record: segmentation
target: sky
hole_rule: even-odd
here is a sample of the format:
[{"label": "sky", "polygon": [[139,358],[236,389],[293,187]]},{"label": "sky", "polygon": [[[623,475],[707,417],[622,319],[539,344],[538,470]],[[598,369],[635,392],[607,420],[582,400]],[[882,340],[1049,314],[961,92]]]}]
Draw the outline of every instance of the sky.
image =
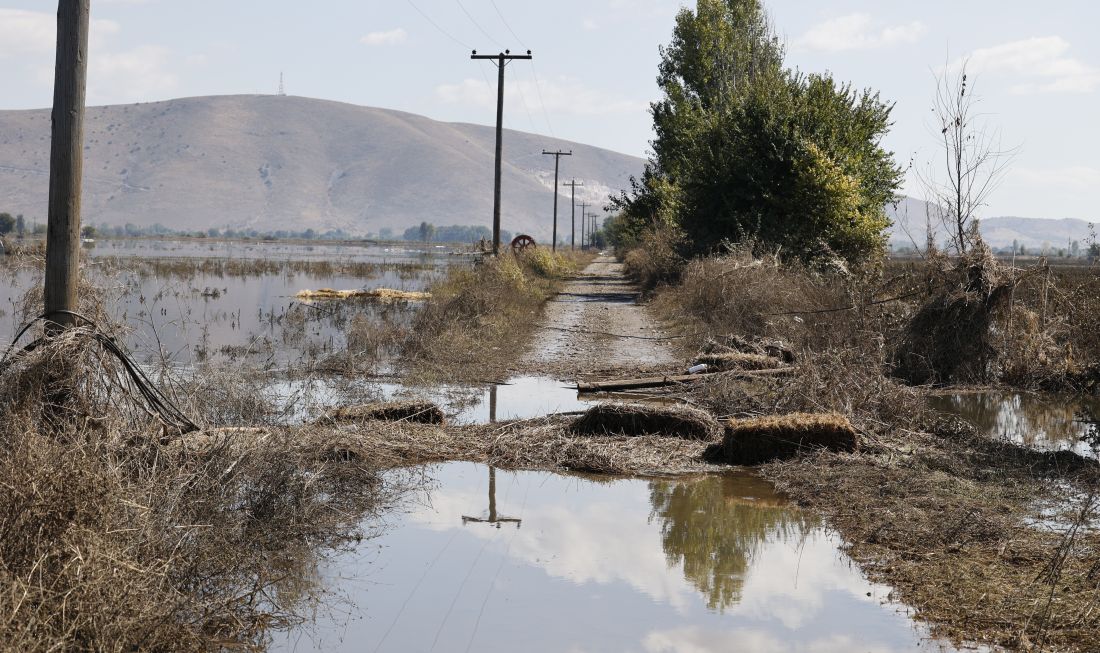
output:
[{"label": "sky", "polygon": [[[88,103],[113,104],[203,95],[276,92],[283,73],[286,93],[408,111],[441,120],[491,124],[494,119],[496,69],[491,62],[469,60],[469,52],[533,51],[534,60],[513,62],[506,69],[505,126],[645,156],[652,133],[648,105],[660,95],[655,81],[660,45],[668,42],[681,0],[558,0],[554,2],[483,0],[93,0]],[[907,171],[905,192],[920,197],[915,170],[926,170],[937,158],[936,133],[929,127],[936,72],[965,58],[986,124],[1016,156],[982,214],[1100,220],[1095,194],[1100,188],[1100,43],[1092,34],[1100,21],[1100,4],[1089,0],[1054,0],[1045,3],[983,0],[928,0],[921,2],[853,0],[764,0],[772,21],[787,46],[787,65],[808,72],[827,72],[855,87],[877,89],[884,100],[895,103],[893,128],[883,143]],[[51,104],[55,0],[0,0],[0,109],[44,108]]]}]

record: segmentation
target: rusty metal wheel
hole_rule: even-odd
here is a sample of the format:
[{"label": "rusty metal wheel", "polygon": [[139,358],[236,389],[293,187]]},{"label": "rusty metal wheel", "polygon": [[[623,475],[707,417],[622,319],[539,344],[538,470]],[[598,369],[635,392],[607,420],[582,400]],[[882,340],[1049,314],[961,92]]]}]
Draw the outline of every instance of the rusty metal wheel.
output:
[{"label": "rusty metal wheel", "polygon": [[525,234],[522,234],[515,237],[511,242],[511,246],[513,253],[518,254],[529,249],[533,249],[537,247],[536,241],[530,236]]}]

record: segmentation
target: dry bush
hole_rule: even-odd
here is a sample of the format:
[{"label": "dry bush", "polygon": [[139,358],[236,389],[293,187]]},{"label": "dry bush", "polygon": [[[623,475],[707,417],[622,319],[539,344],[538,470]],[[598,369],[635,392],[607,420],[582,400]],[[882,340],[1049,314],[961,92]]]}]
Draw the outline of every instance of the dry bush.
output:
[{"label": "dry bush", "polygon": [[824,346],[838,338],[851,338],[859,326],[852,311],[834,309],[851,305],[852,300],[845,284],[851,281],[836,274],[817,272],[796,264],[785,264],[773,255],[755,255],[747,244],[724,255],[693,260],[684,270],[678,286],[658,294],[654,303],[656,309],[667,319],[681,323],[692,336],[684,341],[686,346],[697,349],[709,339],[721,340],[729,335],[776,339],[788,342],[795,349]]},{"label": "dry bush", "polygon": [[994,327],[995,321],[1006,309],[1016,282],[992,256],[988,248],[979,240],[973,248],[956,261],[938,257],[931,259],[928,266],[930,294],[910,320],[894,351],[893,359],[895,374],[912,384],[946,383],[983,383],[989,380],[996,353]]},{"label": "dry bush", "polygon": [[0,546],[0,638],[8,650],[124,651],[141,650],[209,650],[229,647],[262,648],[271,631],[300,621],[315,590],[318,553],[349,545],[368,534],[363,517],[375,514],[395,499],[403,481],[393,476],[388,483],[366,461],[334,462],[298,445],[302,438],[294,432],[277,432],[244,448],[215,445],[200,456],[181,456],[158,440],[199,438],[199,433],[182,434],[152,414],[119,363],[86,329],[72,329],[28,351],[10,356],[0,370]]},{"label": "dry bush", "polygon": [[507,254],[484,261],[472,269],[452,267],[445,278],[431,286],[432,297],[415,315],[402,348],[404,358],[411,363],[413,374],[422,379],[457,379],[490,378],[501,375],[522,351],[538,321],[543,303],[559,288],[563,279],[577,269],[577,261],[566,254],[552,254],[541,249],[518,257]]},{"label": "dry bush", "polygon": [[663,229],[648,229],[643,232],[637,246],[623,255],[624,270],[628,276],[640,284],[643,290],[649,291],[661,285],[675,284],[678,280],[688,262],[681,253],[684,243],[684,235],[671,227]]}]

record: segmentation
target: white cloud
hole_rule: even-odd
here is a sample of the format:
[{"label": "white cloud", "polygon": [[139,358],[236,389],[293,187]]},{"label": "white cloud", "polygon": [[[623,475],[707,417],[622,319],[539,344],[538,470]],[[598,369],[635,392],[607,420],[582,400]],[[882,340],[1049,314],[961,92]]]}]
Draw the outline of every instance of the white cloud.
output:
[{"label": "white cloud", "polygon": [[[52,13],[0,8],[0,58],[21,57],[39,55],[52,57],[55,50],[56,28],[56,16]],[[110,20],[97,19],[92,21],[90,40],[94,43],[119,31],[119,24]]]},{"label": "white cloud", "polygon": [[406,41],[407,37],[407,33],[405,29],[401,28],[396,28],[391,30],[372,32],[361,38],[359,42],[371,46],[384,46],[400,44]]},{"label": "white cloud", "polygon": [[589,18],[585,18],[582,22],[582,28],[587,31],[593,31],[598,29],[598,25],[595,20]]},{"label": "white cloud", "polygon": [[163,97],[177,86],[177,77],[166,69],[170,54],[168,50],[155,46],[140,46],[129,50],[118,52],[99,52],[89,57],[89,94],[93,99],[100,98],[111,102],[130,101],[141,101]]},{"label": "white cloud", "polygon": [[855,13],[831,19],[812,27],[800,37],[796,38],[793,43],[795,48],[801,50],[834,52],[854,50],[865,50],[889,47],[901,44],[917,42],[927,29],[921,21],[914,21],[904,24],[892,26],[877,26],[869,14],[862,13]]},{"label": "white cloud", "polygon": [[[519,102],[526,103],[531,111],[537,110],[534,103],[541,96],[547,112],[578,115],[601,115],[645,111],[648,105],[644,102],[635,101],[585,86],[576,78],[560,77],[555,79],[542,79],[540,88],[533,82],[521,79],[511,80],[505,85],[505,100],[510,103]],[[459,83],[439,85],[436,89],[436,94],[442,101],[453,104],[464,104],[487,108],[496,106],[496,85],[485,81],[468,78]]]},{"label": "white cloud", "polygon": [[1059,93],[1086,93],[1094,91],[1100,86],[1100,70],[1077,59],[1066,55],[1070,48],[1069,42],[1057,36],[1024,39],[977,50],[949,64],[954,69],[966,62],[969,69],[976,72],[1008,77],[1018,81],[1010,87],[1011,93],[1020,94]]},{"label": "white cloud", "polygon": [[1020,182],[1030,185],[1047,188],[1056,188],[1071,191],[1092,191],[1100,187],[1100,168],[1095,168],[1083,166],[1071,166],[1062,168],[1050,169],[1018,168],[1010,174]]}]

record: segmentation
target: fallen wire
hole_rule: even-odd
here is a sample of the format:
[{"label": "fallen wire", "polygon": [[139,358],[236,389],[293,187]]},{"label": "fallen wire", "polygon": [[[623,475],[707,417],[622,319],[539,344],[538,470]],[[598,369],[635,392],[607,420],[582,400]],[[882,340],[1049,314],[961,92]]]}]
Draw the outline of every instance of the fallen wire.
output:
[{"label": "fallen wire", "polygon": [[[134,386],[148,405],[165,425],[178,430],[180,435],[200,430],[199,426],[184,413],[162,392],[155,385],[125,350],[101,329],[95,321],[79,313],[65,310],[55,310],[40,315],[29,322],[20,329],[0,360],[0,374],[6,369],[9,357],[20,339],[33,325],[59,315],[67,315],[83,321],[89,330],[89,336],[109,353],[119,360]],[[42,337],[34,340],[21,349],[21,353],[28,353],[49,341],[49,337]]]}]

